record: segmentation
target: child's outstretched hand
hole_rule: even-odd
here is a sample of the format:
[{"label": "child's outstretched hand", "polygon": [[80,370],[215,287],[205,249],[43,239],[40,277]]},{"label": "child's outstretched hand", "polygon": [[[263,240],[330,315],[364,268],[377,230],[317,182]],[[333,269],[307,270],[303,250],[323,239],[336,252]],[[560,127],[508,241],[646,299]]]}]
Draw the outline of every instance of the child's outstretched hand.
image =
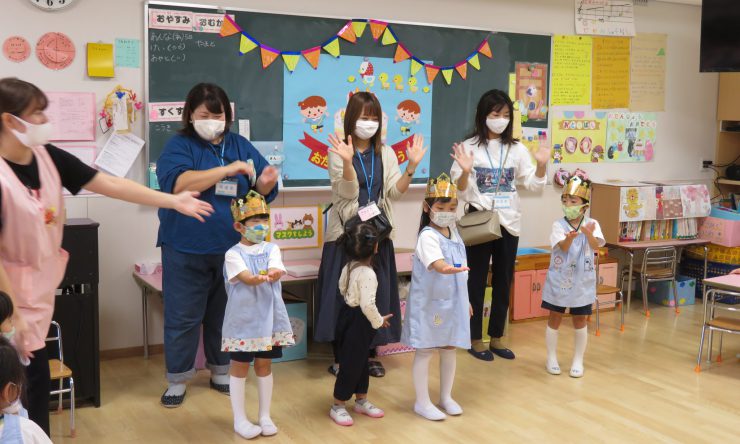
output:
[{"label": "child's outstretched hand", "polygon": [[285,273],[283,270],[277,269],[270,269],[267,274],[269,282],[275,282],[279,280]]},{"label": "child's outstretched hand", "polygon": [[592,236],[594,232],[595,228],[595,224],[593,221],[585,224],[581,226],[580,231],[589,236]]},{"label": "child's outstretched hand", "polygon": [[445,265],[439,272],[443,274],[455,274],[468,271],[471,269],[467,266],[463,267],[456,267],[452,265]]},{"label": "child's outstretched hand", "polygon": [[390,314],[388,314],[382,317],[383,321],[381,328],[385,328],[390,326],[390,318],[394,316],[393,315],[392,313]]}]

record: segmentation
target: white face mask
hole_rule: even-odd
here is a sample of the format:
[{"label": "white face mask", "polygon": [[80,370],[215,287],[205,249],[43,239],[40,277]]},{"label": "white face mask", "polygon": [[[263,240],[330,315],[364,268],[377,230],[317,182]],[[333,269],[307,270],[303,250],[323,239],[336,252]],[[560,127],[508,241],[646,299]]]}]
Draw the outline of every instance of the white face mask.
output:
[{"label": "white face mask", "polygon": [[456,222],[456,214],[453,212],[443,212],[431,211],[430,217],[432,222],[439,227],[446,228],[452,225]]},{"label": "white face mask", "polygon": [[486,124],[489,130],[496,134],[500,134],[504,132],[507,127],[508,127],[510,120],[505,118],[486,118]]},{"label": "white face mask", "polygon": [[375,121],[363,120],[358,120],[355,127],[354,134],[359,138],[363,140],[369,139],[375,135],[379,127],[379,123]]},{"label": "white face mask", "polygon": [[193,120],[193,126],[197,134],[203,139],[207,141],[213,141],[224,133],[225,127],[225,121],[210,119],[205,120]]},{"label": "white face mask", "polygon": [[17,139],[25,146],[31,147],[48,144],[53,128],[50,122],[47,122],[43,124],[33,124],[25,121],[14,115],[12,116],[25,126],[25,133],[10,129]]}]

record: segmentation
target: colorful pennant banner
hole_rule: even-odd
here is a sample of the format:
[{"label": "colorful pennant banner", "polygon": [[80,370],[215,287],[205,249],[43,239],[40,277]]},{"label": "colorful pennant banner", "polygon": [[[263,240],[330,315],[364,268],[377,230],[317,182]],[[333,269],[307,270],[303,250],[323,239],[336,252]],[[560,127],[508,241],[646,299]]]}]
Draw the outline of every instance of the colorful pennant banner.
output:
[{"label": "colorful pennant banner", "polygon": [[441,70],[445,82],[450,85],[453,79],[453,72],[457,72],[463,80],[467,80],[468,68],[469,63],[476,71],[481,69],[479,54],[493,59],[493,54],[487,37],[464,59],[454,65],[444,66],[439,66],[426,63],[411,53],[404,43],[400,42],[392,27],[386,22],[370,19],[354,19],[347,21],[338,32],[320,45],[299,51],[282,51],[265,45],[243,30],[230,16],[225,15],[219,35],[225,38],[240,33],[239,54],[244,55],[259,47],[263,70],[268,67],[280,56],[287,70],[292,73],[296,68],[302,56],[313,69],[317,69],[320,61],[320,55],[322,50],[336,58],[341,56],[340,38],[348,42],[355,44],[369,25],[373,40],[378,41],[384,46],[396,44],[396,49],[393,59],[394,63],[410,60],[410,75],[415,75],[424,67],[428,83],[432,83]]}]

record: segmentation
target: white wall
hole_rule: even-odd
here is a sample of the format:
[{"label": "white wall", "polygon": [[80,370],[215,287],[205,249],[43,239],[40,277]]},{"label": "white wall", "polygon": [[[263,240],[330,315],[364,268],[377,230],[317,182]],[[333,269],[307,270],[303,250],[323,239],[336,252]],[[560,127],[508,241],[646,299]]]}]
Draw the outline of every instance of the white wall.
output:
[{"label": "white wall", "polygon": [[[611,178],[634,179],[711,178],[700,171],[700,160],[714,157],[717,75],[698,73],[700,11],[699,7],[651,2],[647,6],[635,7],[637,32],[667,33],[668,37],[666,112],[659,114],[659,141],[655,162],[635,165],[606,164],[586,165],[593,178],[600,180]],[[144,39],[142,0],[80,0],[67,10],[55,13],[40,12],[26,0],[3,0],[0,22],[0,41],[11,35],[22,35],[34,44],[44,32],[57,31],[67,33],[77,46],[77,55],[73,64],[63,71],[53,72],[43,67],[33,55],[24,63],[14,64],[0,57],[0,76],[16,76],[35,83],[47,91],[94,91],[99,100],[118,83],[142,94],[144,85],[143,69],[117,68],[115,80],[92,80],[85,76],[85,42],[112,42],[116,37]],[[252,0],[211,0],[222,6],[273,10],[280,12],[359,17],[465,26],[503,31],[574,34],[573,0],[523,0],[517,1],[471,0],[405,0],[376,0],[372,2],[340,2],[332,0],[289,0],[268,2]],[[104,350],[142,345],[139,291],[131,277],[132,263],[144,259],[158,259],[159,251],[154,247],[158,222],[155,210],[98,197],[67,199],[68,217],[88,217],[100,222],[100,347]],[[551,220],[560,216],[556,191],[548,187],[543,195],[524,194],[523,207],[524,219],[521,246],[541,245],[547,242]],[[413,247],[422,193],[410,191],[397,205],[400,223],[397,246]],[[298,205],[328,200],[328,193],[280,193],[276,205]],[[153,303],[150,339],[151,343],[161,343],[161,307]],[[143,154],[128,177],[143,183],[146,176]],[[304,255],[319,256],[319,251],[287,252],[288,259]],[[143,124],[136,125],[136,134],[143,135]],[[180,0],[186,3],[208,3],[208,0],[194,1]]]}]

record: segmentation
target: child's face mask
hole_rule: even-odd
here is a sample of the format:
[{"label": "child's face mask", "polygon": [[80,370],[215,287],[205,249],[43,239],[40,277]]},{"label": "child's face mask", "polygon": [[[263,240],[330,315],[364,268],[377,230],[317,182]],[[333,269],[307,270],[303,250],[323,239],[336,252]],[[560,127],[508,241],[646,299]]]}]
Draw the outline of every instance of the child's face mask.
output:
[{"label": "child's face mask", "polygon": [[569,206],[563,205],[562,207],[565,217],[570,220],[576,219],[582,214],[582,210],[586,207],[586,203],[582,205],[573,206]]},{"label": "child's face mask", "polygon": [[267,235],[269,228],[267,225],[261,223],[253,226],[244,226],[244,231],[242,234],[243,237],[250,242],[257,244],[263,242]]}]

